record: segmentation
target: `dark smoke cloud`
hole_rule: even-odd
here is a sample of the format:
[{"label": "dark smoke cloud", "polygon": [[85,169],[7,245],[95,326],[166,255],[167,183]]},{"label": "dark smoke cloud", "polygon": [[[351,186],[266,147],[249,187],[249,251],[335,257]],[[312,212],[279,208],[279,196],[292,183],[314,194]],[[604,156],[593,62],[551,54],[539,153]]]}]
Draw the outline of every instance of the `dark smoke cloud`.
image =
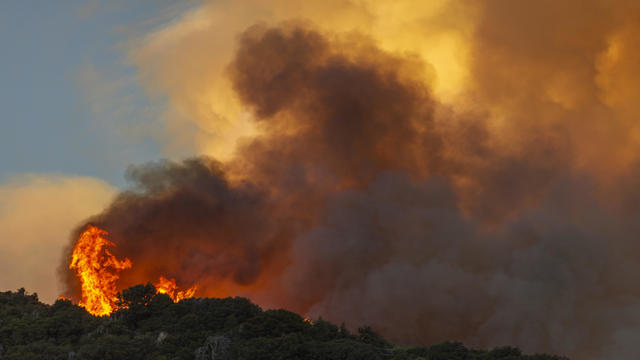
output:
[{"label": "dark smoke cloud", "polygon": [[225,178],[220,164],[210,158],[188,160],[178,164],[165,161],[129,168],[127,178],[133,185],[132,190],[120,194],[106,211],[87,222],[109,230],[109,238],[117,244],[116,255],[130,257],[136,265],[132,270],[122,274],[121,285],[125,286],[137,283],[142,279],[156,280],[160,274],[175,276],[182,283],[193,284],[203,279],[218,280],[228,278],[239,284],[253,283],[278,250],[287,245],[278,243],[284,239],[288,225],[270,215],[271,207],[266,201],[265,193],[249,184],[239,183],[231,186]]},{"label": "dark smoke cloud", "polygon": [[[366,54],[334,53],[328,40],[316,32],[302,28],[282,29],[265,29],[255,27],[245,32],[231,70],[235,88],[242,100],[253,108],[270,135],[266,140],[266,145],[284,153],[288,163],[306,167],[318,167],[330,173],[339,183],[364,184],[370,182],[382,170],[398,170],[418,174],[431,164],[440,146],[437,138],[431,135],[433,104],[425,84],[405,78],[397,69],[410,65],[405,61],[383,53],[370,44]],[[290,148],[270,144],[274,137]],[[279,132],[290,133],[283,136]]]},{"label": "dark smoke cloud", "polygon": [[102,213],[87,221],[108,230],[117,256],[131,258],[134,268],[122,272],[121,287],[166,276],[176,277],[180,285],[200,284],[200,295],[247,295],[265,305],[286,307],[353,326],[370,324],[395,341],[426,344],[444,340],[460,340],[479,346],[514,344],[531,351],[559,352],[578,358],[624,358],[640,331],[640,287],[636,278],[637,211],[610,199],[593,175],[574,166],[570,127],[533,121],[529,114],[523,114],[507,129],[514,143],[502,147],[489,129],[487,114],[457,113],[434,100],[422,76],[411,76],[425,69],[416,60],[378,50],[372,40],[356,35],[324,35],[308,25],[285,25],[276,28],[252,27],[243,34],[229,72],[238,96],[255,112],[262,135],[244,141],[233,160],[223,164],[204,157],[179,163],[162,162],[129,168],[127,175],[134,185]]}]

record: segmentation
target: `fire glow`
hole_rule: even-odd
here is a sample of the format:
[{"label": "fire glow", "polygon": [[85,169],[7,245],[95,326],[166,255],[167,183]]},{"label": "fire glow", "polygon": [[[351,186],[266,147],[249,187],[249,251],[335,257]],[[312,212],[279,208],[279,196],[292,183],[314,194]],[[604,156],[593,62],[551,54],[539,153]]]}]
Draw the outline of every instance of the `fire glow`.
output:
[{"label": "fire glow", "polygon": [[161,276],[155,285],[157,293],[166,294],[175,302],[185,299],[190,298],[194,296],[197,289],[197,285],[194,286],[185,290],[179,290],[174,278],[168,279],[162,276]]},{"label": "fire glow", "polygon": [[[107,232],[90,224],[75,243],[69,268],[75,271],[81,285],[81,298],[78,304],[95,316],[106,316],[118,309],[117,300],[117,282],[121,271],[132,267],[131,259],[118,260],[108,249],[116,245],[106,238]],[[175,302],[193,297],[197,289],[197,285],[185,290],[179,290],[175,280],[161,276],[155,285],[157,293],[166,294]]]}]

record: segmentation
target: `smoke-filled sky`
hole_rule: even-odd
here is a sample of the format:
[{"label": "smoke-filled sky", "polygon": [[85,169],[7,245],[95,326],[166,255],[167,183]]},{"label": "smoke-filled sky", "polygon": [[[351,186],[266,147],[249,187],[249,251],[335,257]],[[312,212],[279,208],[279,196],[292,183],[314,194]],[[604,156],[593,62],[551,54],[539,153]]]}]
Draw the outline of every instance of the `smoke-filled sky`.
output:
[{"label": "smoke-filled sky", "polygon": [[640,118],[640,4],[632,1],[348,1],[219,1],[179,3],[145,1],[48,4],[33,8],[22,2],[4,2],[0,8],[3,82],[1,103],[0,288],[27,287],[49,302],[64,291],[77,298],[78,281],[65,269],[74,237],[89,223],[108,230],[118,258],[130,257],[133,267],[121,273],[120,288],[170,275],[184,286],[198,285],[200,296],[246,296],[265,307],[281,307],[355,327],[367,323],[395,342],[427,344],[450,339],[477,346],[517,345],[529,352],[552,352],[578,359],[631,359],[640,335],[640,246],[636,245],[640,224]]}]

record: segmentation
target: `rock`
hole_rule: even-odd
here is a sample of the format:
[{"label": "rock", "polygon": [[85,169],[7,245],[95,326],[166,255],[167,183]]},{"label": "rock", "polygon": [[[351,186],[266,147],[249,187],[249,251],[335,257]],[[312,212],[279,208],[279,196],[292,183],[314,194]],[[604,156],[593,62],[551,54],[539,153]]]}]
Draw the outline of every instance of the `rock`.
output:
[{"label": "rock", "polygon": [[160,345],[163,341],[168,335],[168,333],[163,331],[159,333],[155,341],[156,345]]},{"label": "rock", "polygon": [[231,341],[228,337],[224,336],[216,336],[214,337],[208,337],[204,345],[205,346],[200,347],[195,350],[195,360],[225,360],[229,357],[227,352]]}]

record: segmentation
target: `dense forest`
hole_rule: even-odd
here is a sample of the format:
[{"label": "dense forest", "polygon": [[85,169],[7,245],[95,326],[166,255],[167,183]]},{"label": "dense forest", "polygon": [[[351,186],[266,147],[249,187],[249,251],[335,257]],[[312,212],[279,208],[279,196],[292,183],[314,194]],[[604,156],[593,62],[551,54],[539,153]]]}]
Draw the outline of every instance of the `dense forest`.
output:
[{"label": "dense forest", "polygon": [[378,335],[369,327],[362,327],[353,333],[346,328],[320,319],[311,321],[286,310],[264,310],[244,298],[193,298],[174,303],[167,295],[157,294],[152,284],[133,286],[118,294],[119,310],[110,316],[94,317],[78,306],[67,300],[58,300],[52,305],[40,303],[37,294],[29,294],[23,289],[13,292],[0,292],[0,359],[70,359],[164,359],[168,360],[179,359],[339,359],[350,360],[363,359],[483,360],[562,360],[567,358],[547,355],[523,355],[519,349],[512,347],[502,347],[491,350],[472,350],[457,342],[448,342],[427,347],[395,345]]}]

